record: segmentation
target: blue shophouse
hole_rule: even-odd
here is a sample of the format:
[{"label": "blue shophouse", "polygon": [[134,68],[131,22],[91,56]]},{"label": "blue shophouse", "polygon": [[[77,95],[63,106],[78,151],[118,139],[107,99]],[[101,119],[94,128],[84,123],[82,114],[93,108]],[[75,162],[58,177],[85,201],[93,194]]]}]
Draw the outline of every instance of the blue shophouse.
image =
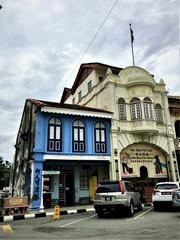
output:
[{"label": "blue shophouse", "polygon": [[65,205],[69,205],[85,203],[90,203],[93,199],[95,188],[98,181],[104,179],[109,179],[110,157],[111,152],[110,139],[110,134],[112,113],[104,110],[75,105],[58,103],[32,99],[27,99],[25,105],[15,147],[16,148],[14,164],[14,170],[12,176],[12,183],[13,195],[16,196],[28,195],[30,206],[34,209],[51,207],[56,204]]}]

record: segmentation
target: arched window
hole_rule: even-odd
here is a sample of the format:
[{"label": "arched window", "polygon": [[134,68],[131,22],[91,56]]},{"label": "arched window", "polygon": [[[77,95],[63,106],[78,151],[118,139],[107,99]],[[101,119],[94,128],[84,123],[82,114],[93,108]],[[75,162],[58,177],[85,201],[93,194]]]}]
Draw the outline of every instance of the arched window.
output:
[{"label": "arched window", "polygon": [[73,133],[73,152],[84,152],[85,150],[85,132],[84,123],[80,120],[75,120],[73,123],[73,127],[72,125],[73,131],[72,131]]},{"label": "arched window", "polygon": [[179,138],[180,138],[180,120],[177,120],[175,123],[175,127],[176,137]]},{"label": "arched window", "polygon": [[126,112],[126,104],[124,99],[123,98],[119,98],[118,100],[119,112],[119,118],[122,120],[126,120],[127,119]]},{"label": "arched window", "polygon": [[160,104],[156,104],[155,108],[156,112],[156,117],[157,123],[164,123],[163,120],[163,115],[162,108]]},{"label": "arched window", "polygon": [[105,153],[107,148],[106,145],[106,132],[105,125],[101,122],[99,122],[95,124],[95,152],[100,153]]},{"label": "arched window", "polygon": [[144,105],[144,114],[145,118],[152,119],[153,119],[153,106],[152,102],[150,98],[147,97],[143,99],[145,100],[143,101]]},{"label": "arched window", "polygon": [[132,121],[134,119],[141,119],[141,103],[139,99],[137,98],[133,98],[130,102],[131,116]]},{"label": "arched window", "polygon": [[61,127],[62,129],[61,125],[61,121],[57,118],[51,118],[48,123],[48,150],[51,151],[60,151],[62,150],[62,146],[61,133],[62,132]]}]

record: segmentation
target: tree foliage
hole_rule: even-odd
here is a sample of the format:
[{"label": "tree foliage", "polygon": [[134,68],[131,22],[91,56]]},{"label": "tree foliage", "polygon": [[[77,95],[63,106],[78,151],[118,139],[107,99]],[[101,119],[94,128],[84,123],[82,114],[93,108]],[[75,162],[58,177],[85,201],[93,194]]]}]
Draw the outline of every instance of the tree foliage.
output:
[{"label": "tree foliage", "polygon": [[10,171],[11,167],[11,163],[9,161],[5,161],[4,162],[3,157],[0,156],[0,189],[2,189],[4,187],[9,186]]}]

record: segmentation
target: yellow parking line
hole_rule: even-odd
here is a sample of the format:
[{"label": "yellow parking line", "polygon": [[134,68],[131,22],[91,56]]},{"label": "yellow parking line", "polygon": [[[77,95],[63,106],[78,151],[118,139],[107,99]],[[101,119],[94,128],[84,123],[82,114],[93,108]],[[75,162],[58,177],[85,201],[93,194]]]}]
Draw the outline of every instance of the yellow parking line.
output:
[{"label": "yellow parking line", "polygon": [[3,231],[7,233],[12,233],[13,232],[12,228],[10,224],[8,224],[0,226],[0,229],[1,227]]}]

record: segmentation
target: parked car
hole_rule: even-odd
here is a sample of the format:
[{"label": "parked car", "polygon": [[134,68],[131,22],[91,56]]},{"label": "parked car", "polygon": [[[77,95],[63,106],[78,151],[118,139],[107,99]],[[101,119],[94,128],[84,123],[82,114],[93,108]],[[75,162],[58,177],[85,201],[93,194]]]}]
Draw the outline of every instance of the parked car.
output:
[{"label": "parked car", "polygon": [[179,183],[177,182],[160,182],[156,184],[154,190],[153,189],[152,200],[153,206],[155,211],[156,211],[165,206],[168,207],[172,207],[172,193],[179,188]]},{"label": "parked car", "polygon": [[180,188],[176,190],[177,191],[172,192],[172,207],[175,209],[180,210]]},{"label": "parked car", "polygon": [[134,215],[134,208],[138,208],[138,210],[142,210],[142,205],[139,192],[136,192],[134,187],[132,183],[127,181],[123,181],[122,180],[118,181],[100,181],[97,187],[94,199],[94,207],[98,216],[101,217],[103,216],[105,212],[109,212],[115,210],[120,210],[125,209],[130,217]]}]

